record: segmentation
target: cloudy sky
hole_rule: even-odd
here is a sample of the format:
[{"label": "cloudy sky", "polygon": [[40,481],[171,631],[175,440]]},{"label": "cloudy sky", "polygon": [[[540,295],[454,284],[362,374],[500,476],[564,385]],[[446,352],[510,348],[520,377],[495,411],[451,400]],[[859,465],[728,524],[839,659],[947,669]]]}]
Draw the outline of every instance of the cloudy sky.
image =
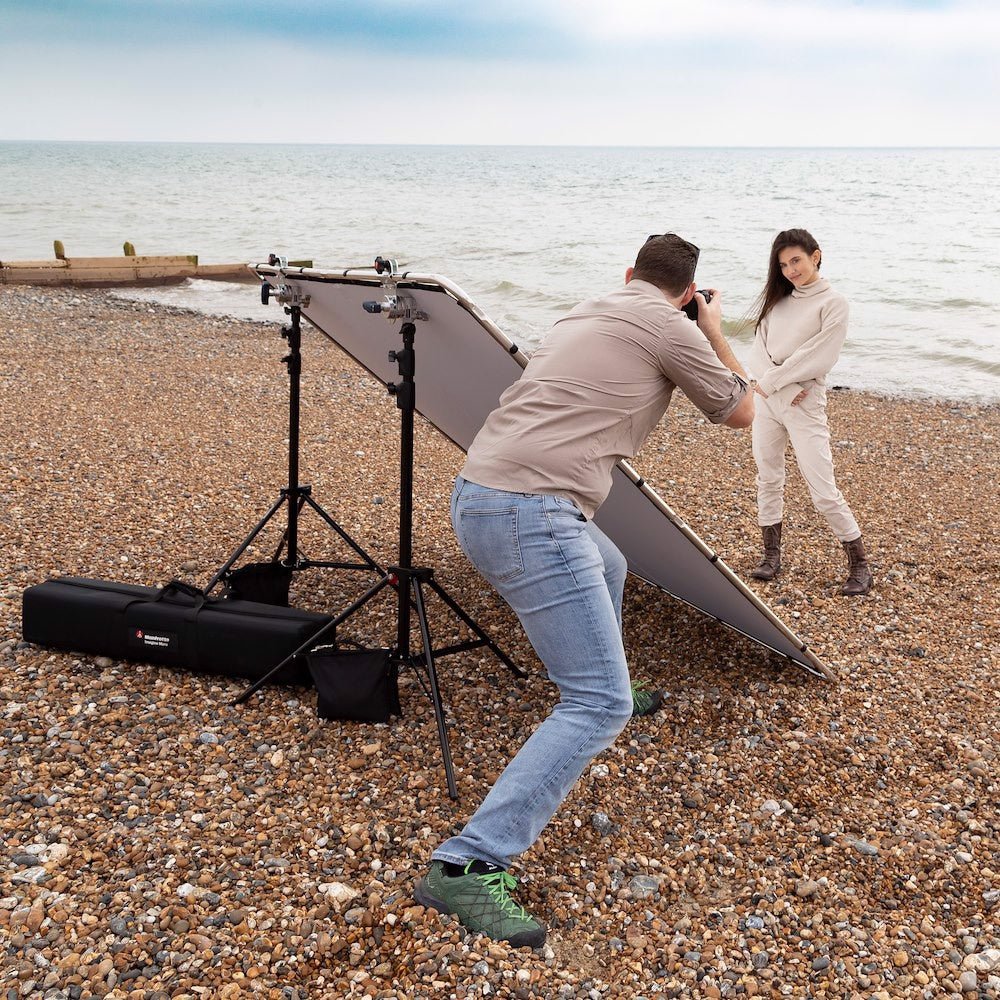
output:
[{"label": "cloudy sky", "polygon": [[747,146],[1000,145],[1000,4],[995,0],[498,0],[295,0],[290,4],[253,0],[0,0],[0,64],[5,96],[0,139],[155,140],[365,143],[424,143]]}]

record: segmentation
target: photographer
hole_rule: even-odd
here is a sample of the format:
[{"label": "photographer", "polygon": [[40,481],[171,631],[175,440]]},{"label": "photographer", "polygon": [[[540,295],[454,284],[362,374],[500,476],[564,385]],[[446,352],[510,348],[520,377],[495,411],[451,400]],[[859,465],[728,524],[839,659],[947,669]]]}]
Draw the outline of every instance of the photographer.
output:
[{"label": "photographer", "polygon": [[[546,928],[510,897],[517,880],[505,871],[513,858],[530,848],[594,756],[612,744],[636,710],[622,638],[621,611],[627,561],[591,519],[610,491],[615,462],[635,455],[664,413],[677,387],[713,422],[744,429],[753,420],[753,396],[721,330],[721,299],[713,289],[708,304],[693,282],[699,249],[674,234],[650,236],[625,274],[625,287],[581,304],[556,323],[515,384],[507,389],[473,442],[451,498],[452,521],[462,549],[483,576],[511,606],[560,694],[560,701],[511,760],[463,831],[440,845],[414,894],[420,903],[456,915],[467,928],[518,945],[540,946]],[[698,326],[680,311],[697,295]]]}]

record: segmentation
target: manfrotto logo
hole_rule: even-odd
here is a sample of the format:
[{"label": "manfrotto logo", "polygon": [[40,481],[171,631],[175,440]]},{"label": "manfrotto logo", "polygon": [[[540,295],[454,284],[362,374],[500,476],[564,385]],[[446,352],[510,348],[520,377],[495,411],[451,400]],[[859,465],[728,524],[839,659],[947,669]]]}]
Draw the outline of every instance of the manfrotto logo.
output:
[{"label": "manfrotto logo", "polygon": [[141,630],[137,630],[137,639],[141,640],[144,645],[163,648],[170,647],[172,639],[170,635],[161,635],[150,633],[145,633]]},{"label": "manfrotto logo", "polygon": [[180,640],[178,634],[171,632],[153,632],[143,627],[132,624],[128,628],[128,643],[133,650],[142,650],[147,652],[160,651],[166,653],[173,653],[180,647]]}]

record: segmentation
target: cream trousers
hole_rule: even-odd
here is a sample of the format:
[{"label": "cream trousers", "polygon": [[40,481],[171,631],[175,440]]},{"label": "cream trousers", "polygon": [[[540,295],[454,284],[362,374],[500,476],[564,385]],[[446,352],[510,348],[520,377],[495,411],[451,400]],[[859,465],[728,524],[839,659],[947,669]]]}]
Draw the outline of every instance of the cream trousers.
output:
[{"label": "cream trousers", "polygon": [[786,446],[791,442],[798,466],[807,485],[814,506],[825,517],[838,540],[845,542],[860,538],[861,531],[835,480],[826,411],[826,388],[813,383],[806,397],[798,406],[791,406],[790,401],[794,396],[794,387],[789,387],[766,398],[755,396],[755,415],[752,428],[752,449],[757,468],[758,523],[761,527],[782,522]]}]

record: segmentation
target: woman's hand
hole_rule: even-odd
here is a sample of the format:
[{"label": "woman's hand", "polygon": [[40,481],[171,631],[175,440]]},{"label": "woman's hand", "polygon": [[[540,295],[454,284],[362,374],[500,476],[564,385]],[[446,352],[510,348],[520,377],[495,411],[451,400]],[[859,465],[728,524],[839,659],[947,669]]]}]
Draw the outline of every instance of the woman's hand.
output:
[{"label": "woman's hand", "polygon": [[804,389],[795,396],[790,405],[794,407],[800,404],[804,400],[808,393],[810,389]]},{"label": "woman's hand", "polygon": [[754,388],[754,392],[760,395],[765,399],[770,398],[768,394],[762,390],[759,384],[755,382],[753,388]]}]

